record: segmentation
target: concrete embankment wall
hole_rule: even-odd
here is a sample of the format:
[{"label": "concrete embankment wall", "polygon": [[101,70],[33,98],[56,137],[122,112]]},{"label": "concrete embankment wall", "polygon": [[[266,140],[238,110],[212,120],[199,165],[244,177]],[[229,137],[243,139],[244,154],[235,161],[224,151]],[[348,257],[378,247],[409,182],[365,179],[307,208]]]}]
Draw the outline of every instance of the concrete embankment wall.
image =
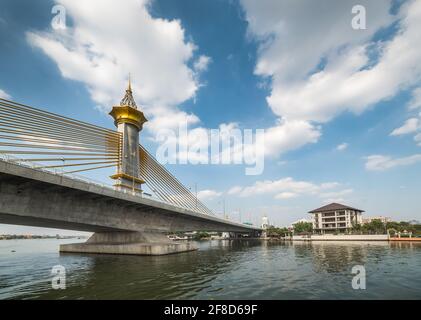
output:
[{"label": "concrete embankment wall", "polygon": [[388,241],[389,239],[388,235],[339,235],[328,234],[324,235],[314,235],[306,236],[294,235],[292,240],[295,241]]},{"label": "concrete embankment wall", "polygon": [[400,238],[396,237],[392,237],[391,239],[390,237],[390,241],[398,241],[415,242],[421,242],[421,238],[406,238],[402,237]]}]

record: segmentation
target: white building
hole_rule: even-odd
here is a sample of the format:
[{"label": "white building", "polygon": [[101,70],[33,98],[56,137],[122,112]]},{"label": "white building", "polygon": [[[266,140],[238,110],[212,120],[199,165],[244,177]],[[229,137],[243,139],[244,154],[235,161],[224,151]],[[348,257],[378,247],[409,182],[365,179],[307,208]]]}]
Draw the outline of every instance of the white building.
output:
[{"label": "white building", "polygon": [[358,224],[362,224],[362,214],[363,210],[358,209],[344,205],[336,203],[333,203],[311,211],[308,213],[312,214],[313,231],[316,233],[326,234],[324,233],[345,233],[349,231],[353,226]]},{"label": "white building", "polygon": [[382,216],[379,216],[375,217],[371,217],[363,218],[362,220],[362,224],[368,224],[372,222],[374,220],[379,220],[383,223],[385,224],[392,221],[391,218]]}]

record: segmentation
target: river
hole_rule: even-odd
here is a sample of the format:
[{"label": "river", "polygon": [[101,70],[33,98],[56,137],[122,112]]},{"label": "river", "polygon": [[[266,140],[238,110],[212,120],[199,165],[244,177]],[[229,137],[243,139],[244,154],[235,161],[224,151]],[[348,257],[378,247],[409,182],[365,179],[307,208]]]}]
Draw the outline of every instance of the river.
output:
[{"label": "river", "polygon": [[[382,299],[421,299],[421,243],[353,242],[274,243],[257,240],[224,240],[199,242],[200,251],[164,256],[131,256],[64,254],[58,252],[59,244],[86,240],[73,240],[41,239],[37,240],[14,240],[0,241],[0,299]],[[53,289],[51,270],[56,265],[64,266],[66,274],[66,289]],[[352,268],[357,265],[364,266],[366,274],[366,290],[354,290]]]}]

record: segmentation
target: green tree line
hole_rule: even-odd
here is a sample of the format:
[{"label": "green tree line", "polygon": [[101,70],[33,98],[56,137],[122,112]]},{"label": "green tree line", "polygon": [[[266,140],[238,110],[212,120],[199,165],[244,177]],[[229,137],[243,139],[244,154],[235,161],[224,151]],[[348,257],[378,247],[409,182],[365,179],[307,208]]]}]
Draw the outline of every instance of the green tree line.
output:
[{"label": "green tree line", "polygon": [[[421,236],[421,224],[411,224],[408,222],[403,221],[399,222],[391,222],[383,223],[380,219],[375,219],[368,223],[363,225],[359,224],[353,226],[351,233],[358,234],[385,234],[389,231],[391,235],[395,234],[399,232],[403,233],[404,231],[411,232],[414,237]],[[285,227],[281,228],[270,226],[266,231],[268,237],[286,237],[291,235],[292,231]],[[312,223],[308,222],[299,222],[294,224],[294,228],[293,233],[297,235],[302,234],[308,234],[313,232]]]}]

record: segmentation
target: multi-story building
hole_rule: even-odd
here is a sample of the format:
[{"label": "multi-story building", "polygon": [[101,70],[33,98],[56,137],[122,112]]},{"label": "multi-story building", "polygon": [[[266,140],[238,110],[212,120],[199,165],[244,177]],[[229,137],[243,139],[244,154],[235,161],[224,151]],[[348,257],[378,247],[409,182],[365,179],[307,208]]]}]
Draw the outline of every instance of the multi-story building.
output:
[{"label": "multi-story building", "polygon": [[323,234],[328,233],[346,233],[354,226],[362,223],[362,216],[363,210],[358,209],[337,203],[332,203],[327,205],[309,212],[312,216],[313,228],[313,232]]}]

